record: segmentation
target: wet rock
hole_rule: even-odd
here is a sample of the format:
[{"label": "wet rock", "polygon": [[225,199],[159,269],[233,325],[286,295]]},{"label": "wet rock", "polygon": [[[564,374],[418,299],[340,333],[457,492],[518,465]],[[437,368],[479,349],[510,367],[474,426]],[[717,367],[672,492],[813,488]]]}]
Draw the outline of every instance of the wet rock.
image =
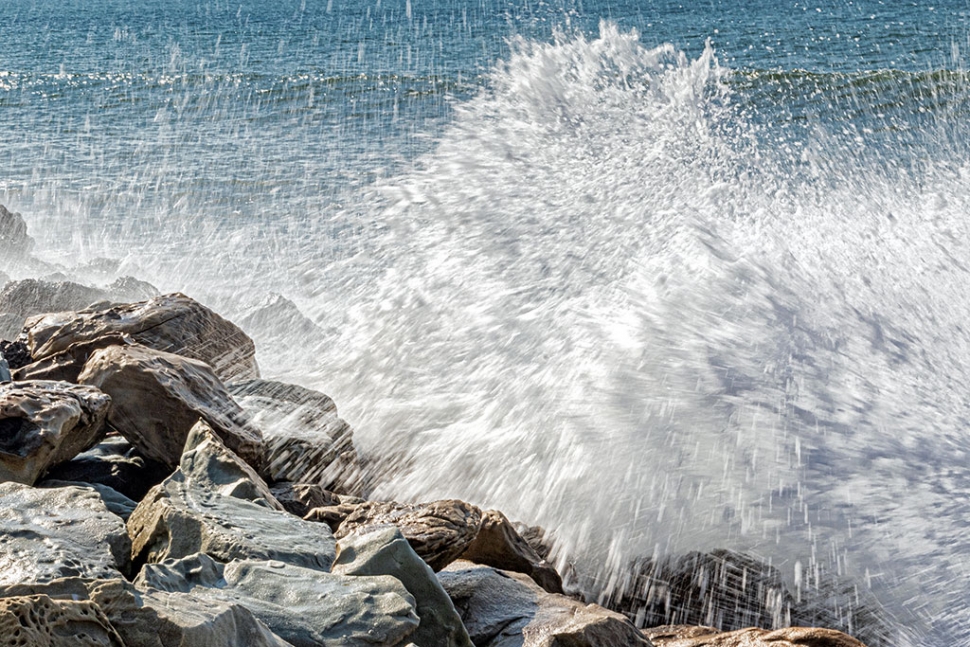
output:
[{"label": "wet rock", "polygon": [[134,583],[139,589],[190,593],[200,599],[242,605],[249,609],[275,633],[297,647],[337,646],[341,647],[388,646],[398,645],[414,631],[418,624],[413,598],[399,581],[389,576],[342,576],[271,561],[243,560],[221,564],[204,555],[193,555],[180,560],[167,560],[163,563],[146,565]]},{"label": "wet rock", "polygon": [[270,489],[273,495],[288,512],[302,518],[315,508],[341,505],[339,495],[316,484],[280,482],[272,485]]},{"label": "wet rock", "polygon": [[71,460],[51,468],[41,484],[52,479],[81,482],[108,487],[136,502],[141,500],[149,490],[170,475],[172,470],[163,464],[144,457],[122,436],[109,436],[99,444],[89,450],[78,455]]},{"label": "wet rock", "polygon": [[25,343],[21,341],[14,341],[0,340],[0,352],[7,361],[11,370],[20,368],[32,362],[33,360]]},{"label": "wet rock", "polygon": [[90,287],[69,281],[54,281],[31,279],[24,279],[6,284],[0,292],[0,312],[16,314],[24,320],[33,316],[48,313],[83,309],[93,304],[105,301],[110,299],[110,293],[105,290]]},{"label": "wet rock", "polygon": [[587,605],[562,595],[547,593],[525,575],[501,571],[459,560],[437,575],[439,579],[453,601],[475,645],[481,647],[650,647],[651,643],[626,617],[596,605]]},{"label": "wet rock", "polygon": [[34,245],[34,240],[29,236],[26,223],[21,214],[8,211],[4,206],[0,204],[0,251],[0,263],[6,264],[20,260],[30,255]]},{"label": "wet rock", "polygon": [[500,511],[491,510],[484,513],[480,530],[478,534],[461,555],[461,559],[491,566],[499,569],[514,571],[528,575],[545,590],[552,593],[563,593],[561,577],[551,565],[543,560]]},{"label": "wet rock", "polygon": [[457,500],[443,500],[422,504],[405,504],[393,502],[377,502],[369,501],[354,505],[319,508],[311,511],[305,518],[312,521],[324,522],[336,529],[334,534],[339,539],[368,526],[392,525],[398,527],[413,549],[433,570],[438,571],[459,557],[477,535],[481,524],[481,511],[473,505]]},{"label": "wet rock", "polygon": [[98,338],[113,333],[130,335],[137,343],[157,350],[176,354],[208,364],[219,378],[224,381],[258,378],[254,343],[243,331],[208,308],[183,294],[175,293],[161,296],[145,301],[115,306],[102,310],[84,310],[77,312],[62,312],[30,318],[25,326],[29,349],[36,360],[64,351],[73,344]]},{"label": "wet rock", "polygon": [[263,467],[264,455],[261,432],[253,426],[208,366],[202,362],[137,345],[113,346],[93,352],[78,379],[79,383],[95,386],[111,396],[112,404],[108,417],[109,424],[125,437],[147,457],[174,468],[179,462],[188,432],[200,418],[206,421],[232,450],[258,470]]},{"label": "wet rock", "polygon": [[58,578],[76,576],[95,578],[111,578],[127,572],[129,565],[130,541],[121,520],[106,508],[100,496],[88,488],[70,487],[51,489],[32,488],[18,483],[2,483],[0,487],[0,585],[34,582],[47,582]]},{"label": "wet rock", "polygon": [[376,527],[346,536],[338,544],[337,557],[332,568],[335,574],[363,576],[389,575],[400,581],[414,598],[420,625],[408,638],[420,645],[433,645],[443,647],[472,647],[471,641],[451,600],[438,581],[430,567],[415,553],[398,529],[394,527]]},{"label": "wet rock", "polygon": [[125,644],[101,609],[91,601],[57,600],[44,595],[0,598],[0,633],[5,645],[15,646],[74,647],[81,645],[89,647],[125,647]]},{"label": "wet rock", "polygon": [[657,647],[866,647],[863,643],[843,633],[828,629],[796,627],[791,627],[773,631],[751,628],[729,632],[721,632],[715,628],[679,625],[656,627],[643,631]]},{"label": "wet rock", "polygon": [[253,418],[254,423],[263,431],[267,454],[267,476],[270,480],[320,484],[328,489],[347,492],[349,472],[353,471],[357,461],[350,426],[338,416],[336,407],[332,399],[321,393],[295,385],[265,380],[253,380],[228,385],[228,389],[237,401]]},{"label": "wet rock", "polygon": [[100,496],[106,508],[125,522],[137,506],[137,502],[105,485],[88,483],[77,481],[68,481],[46,478],[37,483],[34,487],[44,488],[82,487],[90,489]]},{"label": "wet rock", "polygon": [[7,382],[0,384],[0,480],[32,484],[52,466],[68,460],[97,443],[105,434],[105,420],[111,399],[96,388],[72,385],[58,382],[31,381],[27,382]]},{"label": "wet rock", "polygon": [[51,380],[77,383],[79,376],[90,356],[95,351],[117,345],[121,346],[133,344],[133,340],[129,336],[118,334],[111,334],[90,341],[86,341],[73,344],[63,351],[20,367],[14,373],[13,377],[17,380]]},{"label": "wet rock", "polygon": [[202,552],[222,561],[248,558],[277,560],[310,568],[328,570],[335,556],[335,541],[328,528],[301,520],[285,512],[256,473],[228,449],[206,424],[200,422],[189,436],[179,469],[161,484],[152,489],[139,504],[127,523],[136,564],[152,563]]}]

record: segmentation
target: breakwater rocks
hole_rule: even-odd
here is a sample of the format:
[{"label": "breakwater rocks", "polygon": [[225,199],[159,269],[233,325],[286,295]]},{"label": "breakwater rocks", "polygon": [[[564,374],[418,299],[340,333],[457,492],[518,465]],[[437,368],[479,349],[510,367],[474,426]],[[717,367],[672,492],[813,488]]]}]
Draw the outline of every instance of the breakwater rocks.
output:
[{"label": "breakwater rocks", "polygon": [[[355,449],[352,430],[327,395],[260,377],[252,341],[241,329],[185,295],[148,293],[142,301],[123,302],[58,281],[9,281],[0,293],[9,321],[18,320],[16,334],[0,343],[0,621],[0,646],[222,646],[581,647],[741,645],[858,647],[863,644],[838,631],[818,629],[749,629],[727,633],[710,627],[670,626],[642,630],[644,582],[658,578],[658,570],[635,572],[629,594],[613,600],[620,613],[566,594],[536,530],[522,531],[501,513],[456,500],[410,503],[370,500],[364,462]],[[31,242],[19,216],[0,208],[0,240],[24,246],[20,258],[29,258]],[[97,303],[68,311],[57,308],[86,294]],[[663,616],[652,597],[651,620]],[[729,626],[736,618],[717,617],[720,627]]]}]

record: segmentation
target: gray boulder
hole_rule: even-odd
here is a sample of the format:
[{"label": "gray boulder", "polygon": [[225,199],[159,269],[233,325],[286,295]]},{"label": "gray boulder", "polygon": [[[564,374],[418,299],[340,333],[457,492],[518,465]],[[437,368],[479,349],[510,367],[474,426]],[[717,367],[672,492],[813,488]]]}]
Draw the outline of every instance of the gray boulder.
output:
[{"label": "gray boulder", "polygon": [[49,313],[83,309],[94,304],[111,299],[108,291],[68,281],[54,281],[31,279],[8,282],[0,292],[0,312],[10,313],[18,315],[22,321],[29,317]]},{"label": "gray boulder", "polygon": [[596,605],[588,605],[563,595],[547,593],[524,574],[499,571],[487,566],[457,561],[438,574],[439,580],[452,599],[476,647],[651,647],[651,642],[624,616]]},{"label": "gray boulder", "polygon": [[131,544],[122,521],[106,508],[100,496],[88,488],[68,487],[53,489],[39,489],[16,483],[2,483],[0,487],[0,585],[50,581],[58,578],[76,576],[94,578],[112,578],[128,571]]},{"label": "gray boulder", "polygon": [[413,598],[399,581],[389,576],[342,576],[299,567],[274,561],[242,560],[221,564],[202,554],[145,566],[134,584],[143,591],[166,591],[176,593],[190,593],[200,599],[245,606],[274,632],[297,647],[369,647],[398,645],[414,631],[418,624]]},{"label": "gray boulder", "polygon": [[393,527],[378,527],[365,530],[358,534],[350,534],[338,543],[336,560],[333,566],[333,574],[360,576],[389,575],[400,581],[414,598],[420,623],[418,627],[408,638],[416,644],[431,647],[472,647],[472,642],[451,600],[438,581],[430,567],[415,553],[398,529]]},{"label": "gray boulder", "polygon": [[188,432],[200,418],[206,421],[233,451],[258,470],[264,466],[264,453],[261,432],[251,424],[242,409],[237,405],[208,365],[199,361],[137,345],[105,347],[92,353],[78,379],[79,383],[95,386],[111,396],[112,404],[108,417],[109,424],[125,437],[147,457],[174,468],[179,463]]},{"label": "gray boulder", "polygon": [[222,561],[248,558],[277,560],[314,569],[329,570],[335,555],[335,540],[327,527],[304,521],[285,512],[256,473],[229,450],[204,422],[199,422],[189,436],[179,469],[170,477],[149,492],[129,518],[127,526],[131,539],[135,563],[152,563],[202,552]]},{"label": "gray boulder", "polygon": [[68,481],[56,479],[46,478],[38,482],[35,486],[39,488],[52,488],[77,487],[90,489],[100,496],[106,508],[126,522],[138,504],[135,501],[106,485],[89,483],[78,481]]},{"label": "gray boulder", "polygon": [[105,421],[111,399],[96,388],[56,382],[32,381],[0,383],[0,481],[15,481],[31,485],[51,467],[68,460],[97,443],[105,435]]},{"label": "gray boulder", "polygon": [[62,312],[29,318],[24,326],[31,354],[37,360],[63,351],[73,344],[94,339],[113,333],[130,335],[138,344],[161,351],[176,354],[208,364],[222,381],[252,379],[259,376],[253,342],[241,329],[198,302],[180,293],[174,293],[139,302],[115,306],[104,309],[91,309],[74,312]]}]

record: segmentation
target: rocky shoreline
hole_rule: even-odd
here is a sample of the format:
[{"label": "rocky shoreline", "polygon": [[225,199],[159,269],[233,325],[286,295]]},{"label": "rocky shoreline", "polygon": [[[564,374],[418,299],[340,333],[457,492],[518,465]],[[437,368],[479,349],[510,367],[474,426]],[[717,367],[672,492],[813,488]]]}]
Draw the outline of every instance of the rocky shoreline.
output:
[{"label": "rocky shoreline", "polygon": [[[600,606],[571,591],[550,561],[542,530],[511,522],[503,513],[456,500],[410,503],[370,500],[366,461],[354,447],[353,432],[326,394],[260,377],[254,342],[241,328],[185,294],[160,294],[148,283],[126,276],[101,289],[72,283],[31,256],[33,244],[22,217],[0,206],[0,623],[0,645],[207,646],[619,647],[624,646],[862,646],[860,641],[834,629],[788,627],[791,623],[820,617],[804,615],[771,569],[724,551],[668,564],[632,565],[629,582]],[[9,279],[29,267],[44,278]],[[869,630],[879,618],[855,620],[864,632]]]}]

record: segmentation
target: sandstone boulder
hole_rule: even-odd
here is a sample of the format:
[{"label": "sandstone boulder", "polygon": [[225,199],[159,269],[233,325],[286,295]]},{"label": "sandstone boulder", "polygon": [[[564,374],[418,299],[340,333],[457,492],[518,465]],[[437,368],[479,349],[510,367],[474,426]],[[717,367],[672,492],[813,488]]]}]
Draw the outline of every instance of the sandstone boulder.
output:
[{"label": "sandstone boulder", "polygon": [[13,378],[17,380],[50,380],[77,383],[81,371],[93,352],[112,346],[121,346],[133,344],[133,340],[129,336],[118,334],[111,334],[89,341],[85,341],[73,344],[63,351],[49,356],[21,367],[14,371]]},{"label": "sandstone boulder", "polygon": [[32,484],[52,466],[68,460],[97,443],[105,435],[105,421],[111,399],[97,388],[44,381],[0,383],[0,480]]},{"label": "sandstone boulder", "polygon": [[179,463],[188,432],[200,418],[206,421],[232,450],[258,470],[263,467],[264,453],[261,433],[248,419],[207,365],[198,361],[137,345],[110,347],[94,351],[78,378],[79,383],[95,386],[112,396],[112,404],[108,417],[109,424],[126,438],[146,456],[174,468]]},{"label": "sandstone boulder", "polygon": [[476,507],[458,500],[442,500],[420,504],[409,504],[367,501],[359,504],[342,504],[338,506],[313,509],[305,518],[309,520],[323,522],[335,529],[335,536],[340,539],[364,527],[390,525],[398,527],[413,549],[433,570],[438,571],[460,556],[477,535],[481,524],[481,511]]},{"label": "sandstone boulder", "polygon": [[288,512],[302,518],[315,508],[324,507],[339,506],[341,502],[340,496],[329,490],[317,484],[279,482],[273,484],[270,489],[273,495]]},{"label": "sandstone boulder", "polygon": [[725,632],[709,627],[681,625],[677,626],[660,626],[643,631],[657,647],[866,647],[863,643],[839,631],[819,628],[791,627],[773,631],[754,628]]},{"label": "sandstone boulder", "polygon": [[420,625],[408,638],[417,644],[442,647],[472,647],[472,643],[451,600],[438,581],[430,567],[415,553],[398,529],[393,527],[376,527],[346,536],[338,543],[336,559],[333,566],[333,574],[360,576],[389,575],[400,581],[414,598]]},{"label": "sandstone boulder", "polygon": [[128,530],[132,538],[133,556],[136,564],[157,562],[202,552],[222,561],[247,558],[271,559],[322,570],[329,570],[335,554],[335,541],[329,529],[324,526],[307,522],[285,512],[256,473],[228,449],[206,424],[200,422],[189,436],[179,469],[174,474],[148,493],[128,520]]},{"label": "sandstone boulder", "polygon": [[205,306],[182,294],[176,293],[161,296],[142,302],[120,305],[101,310],[84,310],[76,312],[62,312],[30,318],[25,326],[29,349],[35,359],[41,359],[63,351],[73,344],[96,339],[113,333],[130,335],[138,344],[161,351],[176,354],[208,364],[221,380],[226,381],[257,378],[258,373],[253,342],[243,331]]},{"label": "sandstone boulder", "polygon": [[499,571],[487,566],[457,561],[438,574],[439,579],[453,601],[476,647],[647,647],[652,643],[624,616],[596,605],[588,605],[562,595],[547,593],[525,575]]},{"label": "sandstone boulder", "polygon": [[62,647],[125,647],[125,644],[101,609],[91,601],[57,600],[44,595],[0,598],[0,644],[11,646]]}]

